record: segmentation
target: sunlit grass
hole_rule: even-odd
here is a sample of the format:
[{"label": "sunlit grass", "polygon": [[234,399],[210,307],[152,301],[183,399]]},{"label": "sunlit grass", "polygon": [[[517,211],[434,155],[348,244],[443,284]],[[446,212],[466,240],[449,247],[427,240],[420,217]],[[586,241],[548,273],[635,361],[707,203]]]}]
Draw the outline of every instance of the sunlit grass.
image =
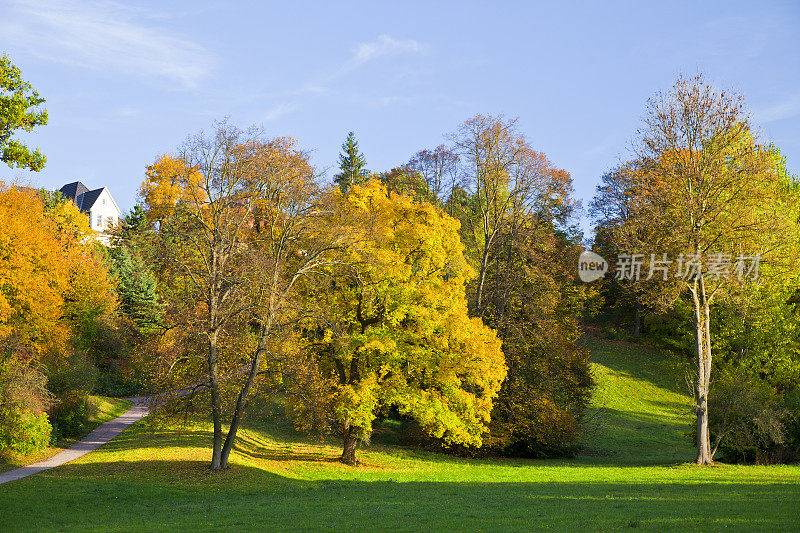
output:
[{"label": "sunlit grass", "polygon": [[207,468],[211,438],[209,425],[197,422],[184,427],[159,428],[141,421],[106,446],[68,465],[0,487],[0,522],[7,531],[50,530],[129,531],[154,530],[401,530],[614,530],[636,528],[664,531],[709,530],[789,531],[800,526],[800,466],[720,466],[704,469],[673,458],[691,459],[692,445],[685,436],[692,414],[686,411],[688,399],[655,364],[649,371],[652,353],[643,353],[635,346],[598,342],[593,345],[601,387],[615,386],[619,396],[604,388],[596,402],[608,411],[589,441],[596,455],[566,460],[465,459],[374,443],[359,452],[363,467],[353,468],[336,462],[340,451],[337,443],[323,443],[299,436],[283,425],[252,418],[232,456],[230,471],[212,474]]}]

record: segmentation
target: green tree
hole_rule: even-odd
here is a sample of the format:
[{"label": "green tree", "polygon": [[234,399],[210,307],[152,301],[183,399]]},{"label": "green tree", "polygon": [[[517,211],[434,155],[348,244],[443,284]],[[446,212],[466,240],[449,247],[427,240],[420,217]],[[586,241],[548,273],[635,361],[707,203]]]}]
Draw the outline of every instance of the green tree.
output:
[{"label": "green tree", "polygon": [[15,132],[19,130],[30,132],[37,126],[47,124],[48,118],[47,111],[36,109],[46,101],[22,78],[20,69],[12,64],[8,56],[1,56],[0,61],[0,159],[11,167],[22,167],[35,171],[42,170],[47,160],[38,148],[32,151],[22,143],[12,138]]},{"label": "green tree", "polygon": [[158,324],[163,314],[163,308],[159,302],[156,290],[156,279],[139,254],[125,245],[111,249],[110,254],[112,259],[111,272],[116,284],[122,310],[140,329],[152,328]]},{"label": "green tree", "polygon": [[365,157],[360,153],[354,133],[351,130],[342,146],[342,152],[339,157],[339,167],[340,171],[335,177],[335,181],[340,187],[343,192],[348,192],[353,185],[362,185],[368,180],[368,172],[365,167],[366,163]]}]

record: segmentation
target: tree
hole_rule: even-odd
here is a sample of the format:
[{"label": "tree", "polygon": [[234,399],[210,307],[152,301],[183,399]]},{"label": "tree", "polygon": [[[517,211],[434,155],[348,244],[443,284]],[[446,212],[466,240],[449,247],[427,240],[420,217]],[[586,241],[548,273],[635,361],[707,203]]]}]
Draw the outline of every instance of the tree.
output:
[{"label": "tree", "polygon": [[15,132],[19,130],[30,132],[37,126],[46,125],[48,120],[48,111],[36,109],[46,101],[22,78],[20,69],[12,64],[8,56],[1,56],[0,61],[0,159],[11,167],[22,167],[35,171],[42,170],[47,160],[38,148],[32,151],[22,143],[12,138]]},{"label": "tree", "polygon": [[197,169],[188,166],[185,161],[170,155],[161,155],[154,164],[147,167],[145,179],[140,188],[139,193],[140,198],[147,207],[147,214],[150,221],[159,222],[165,217],[172,213],[177,205],[181,203],[189,204],[203,202],[205,193],[202,188],[202,177]]},{"label": "tree", "polygon": [[[680,77],[668,93],[659,93],[649,101],[634,162],[627,167],[625,182],[614,194],[604,194],[599,201],[613,206],[612,212],[626,212],[626,218],[611,221],[617,246],[630,252],[645,250],[680,260],[684,275],[649,285],[648,296],[689,294],[694,318],[694,357],[697,370],[694,386],[697,422],[697,465],[712,463],[708,421],[708,396],[711,382],[712,354],[711,320],[713,302],[726,297],[739,279],[747,283],[747,276],[735,276],[733,263],[749,268],[759,259],[777,266],[782,263],[780,250],[796,241],[797,200],[791,184],[779,170],[779,161],[774,151],[755,142],[741,96],[712,88],[699,75],[691,78]],[[727,269],[711,268],[709,256],[717,257],[719,266],[727,264]],[[750,258],[750,265],[744,265],[744,258]]]},{"label": "tree", "polygon": [[451,137],[457,153],[464,166],[462,170],[471,193],[464,220],[468,225],[469,239],[478,250],[474,311],[477,316],[483,316],[486,307],[485,286],[491,252],[498,237],[505,232],[512,234],[515,226],[521,224],[526,213],[539,212],[545,220],[562,215],[570,210],[568,191],[571,182],[568,173],[553,168],[543,154],[532,149],[524,137],[517,132],[516,120],[507,120],[502,117],[478,115],[463,123]]},{"label": "tree", "polygon": [[[214,430],[211,469],[226,469],[246,403],[257,386],[268,357],[275,354],[280,335],[291,318],[293,289],[298,279],[324,260],[324,252],[333,234],[321,223],[315,175],[307,154],[295,148],[292,139],[263,140],[258,129],[242,131],[222,121],[211,136],[201,133],[189,138],[180,155],[179,175],[196,176],[196,186],[182,187],[182,199],[173,203],[155,202],[156,210],[169,205],[171,209],[161,213],[162,221],[157,233],[159,253],[166,257],[163,270],[159,270],[161,291],[170,303],[166,319],[171,324],[162,337],[161,365],[164,370],[164,388],[173,393],[164,397],[173,403],[191,402],[196,394],[207,392]],[[229,415],[230,425],[227,434],[223,433],[223,418]]]},{"label": "tree", "polygon": [[122,310],[140,329],[151,329],[160,323],[163,312],[156,290],[156,278],[138,253],[124,244],[110,249],[111,262],[111,273],[116,283]]},{"label": "tree", "polygon": [[335,177],[335,181],[340,187],[343,192],[348,192],[353,185],[361,185],[365,183],[369,174],[365,167],[366,163],[365,157],[360,153],[354,132],[349,132],[345,141],[342,146],[342,152],[339,157],[339,167],[340,171]]},{"label": "tree", "polygon": [[415,203],[403,195],[389,195],[376,179],[362,187],[354,186],[348,194],[338,194],[338,211],[347,221],[355,238],[325,275],[316,277],[307,289],[307,298],[317,302],[316,312],[306,323],[307,354],[321,390],[343,435],[342,462],[356,464],[356,450],[361,440],[369,438],[374,418],[381,409],[396,407],[401,414],[415,418],[426,432],[449,443],[478,445],[489,421],[492,404],[506,371],[498,338],[479,319],[469,318],[464,285],[472,272],[463,257],[463,249],[458,236],[458,222],[427,203]]},{"label": "tree", "polygon": [[68,291],[70,278],[69,265],[65,259],[56,224],[46,216],[43,204],[39,198],[26,190],[0,183],[0,339],[16,335],[22,344],[33,346],[38,360],[53,346],[63,346],[68,340],[62,319],[64,311],[64,295]]},{"label": "tree", "polygon": [[456,186],[460,185],[458,164],[460,159],[453,150],[442,144],[431,150],[425,149],[416,153],[406,167],[420,174],[433,198],[433,203],[443,204]]}]

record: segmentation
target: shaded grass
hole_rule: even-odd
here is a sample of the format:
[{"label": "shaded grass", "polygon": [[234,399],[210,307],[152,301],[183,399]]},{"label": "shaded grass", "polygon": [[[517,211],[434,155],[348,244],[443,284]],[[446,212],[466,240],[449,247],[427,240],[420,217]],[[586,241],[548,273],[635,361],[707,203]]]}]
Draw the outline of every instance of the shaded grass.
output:
[{"label": "shaded grass", "polygon": [[800,467],[733,466],[699,468],[691,465],[657,466],[591,465],[573,461],[468,460],[397,448],[372,447],[362,453],[363,468],[351,468],[334,461],[340,450],[330,445],[288,444],[257,431],[246,430],[228,472],[210,473],[207,468],[210,433],[203,424],[191,425],[179,436],[175,430],[154,429],[141,422],[113,442],[71,464],[3,486],[0,490],[0,522],[7,531],[76,529],[94,531],[173,530],[199,529],[258,530],[512,530],[530,529],[581,530],[613,530],[633,527],[664,531],[708,529],[786,530],[797,527],[800,510]]},{"label": "shaded grass", "polygon": [[634,346],[598,341],[591,346],[600,387],[594,406],[601,421],[587,443],[605,454],[567,460],[465,459],[375,443],[359,452],[363,467],[353,468],[337,462],[340,446],[303,438],[284,424],[266,424],[261,415],[242,431],[228,471],[214,474],[207,469],[211,437],[209,425],[197,422],[185,427],[156,427],[144,419],[110,443],[72,463],[0,487],[0,523],[5,531],[50,530],[114,531],[167,530],[443,530],[625,530],[634,528],[662,531],[709,530],[785,531],[800,528],[800,466],[720,466],[703,468],[677,461],[692,458],[692,443],[683,435],[691,421],[689,397],[672,387],[653,354]]}]

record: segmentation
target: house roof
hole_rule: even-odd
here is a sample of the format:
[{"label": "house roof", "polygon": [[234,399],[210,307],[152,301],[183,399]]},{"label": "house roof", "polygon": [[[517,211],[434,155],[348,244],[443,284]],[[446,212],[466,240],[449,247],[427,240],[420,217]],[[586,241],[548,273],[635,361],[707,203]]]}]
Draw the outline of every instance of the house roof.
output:
[{"label": "house roof", "polygon": [[73,201],[78,207],[81,212],[88,212],[93,206],[104,189],[104,188],[89,190],[82,182],[78,181],[63,186],[60,190],[60,192]]},{"label": "house roof", "polygon": [[60,192],[72,200],[77,204],[80,196],[89,191],[89,190],[84,184],[78,181],[64,185],[60,190]]}]

